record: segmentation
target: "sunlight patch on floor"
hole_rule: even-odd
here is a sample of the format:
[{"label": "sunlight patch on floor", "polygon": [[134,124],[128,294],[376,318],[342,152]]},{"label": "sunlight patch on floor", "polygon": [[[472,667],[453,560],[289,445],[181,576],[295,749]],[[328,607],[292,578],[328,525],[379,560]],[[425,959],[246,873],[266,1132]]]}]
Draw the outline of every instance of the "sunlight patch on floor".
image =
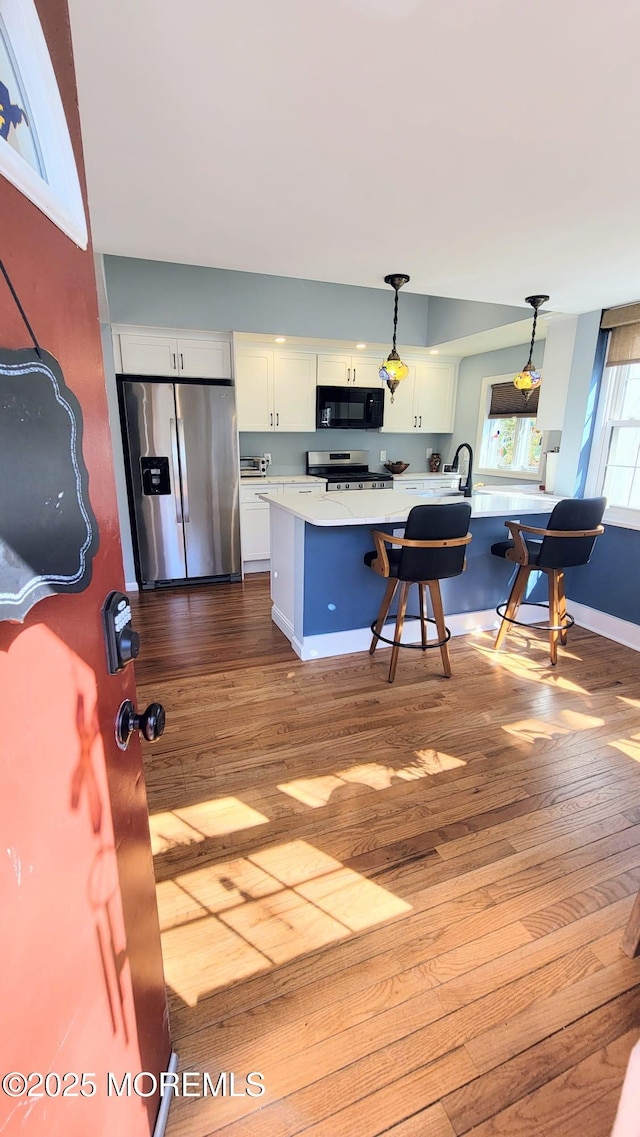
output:
[{"label": "sunlight patch on floor", "polygon": [[616,695],[615,697],[620,701],[632,707],[640,708],[640,699],[636,699],[624,696]]},{"label": "sunlight patch on floor", "polygon": [[192,1007],[202,996],[243,978],[343,939],[354,933],[410,911],[411,905],[301,839],[260,851],[243,858],[190,871],[157,886],[166,981],[181,999]]},{"label": "sunlight patch on floor", "polygon": [[153,856],[177,846],[182,846],[202,841],[208,838],[236,832],[266,823],[270,820],[265,816],[234,797],[230,797],[200,802],[192,805],[150,816],[150,826]]},{"label": "sunlight patch on floor", "polygon": [[609,744],[637,762],[640,762],[640,733],[627,738],[619,739],[611,742]]},{"label": "sunlight patch on floor", "polygon": [[[498,652],[479,643],[472,643],[472,647],[495,665],[501,666],[515,677],[546,685],[560,690],[588,696],[588,692],[582,687],[553,669],[548,661],[544,665],[539,661],[508,650],[505,646]],[[560,657],[578,659],[581,657],[573,656],[562,647]],[[549,651],[547,646],[544,651]]]},{"label": "sunlight patch on floor", "polygon": [[557,713],[550,715],[548,719],[534,718],[523,719],[513,723],[501,726],[503,731],[527,742],[533,742],[539,739],[550,740],[557,736],[562,736],[581,731],[593,729],[605,725],[605,720],[594,716],[590,716],[570,709],[565,709]]},{"label": "sunlight patch on floor", "polygon": [[398,767],[375,762],[360,764],[335,773],[311,778],[297,779],[292,782],[277,785],[280,791],[311,808],[318,808],[327,804],[333,799],[352,794],[357,786],[377,791],[385,790],[397,782],[417,780],[466,764],[464,760],[433,749],[415,750],[416,762],[403,767]]}]

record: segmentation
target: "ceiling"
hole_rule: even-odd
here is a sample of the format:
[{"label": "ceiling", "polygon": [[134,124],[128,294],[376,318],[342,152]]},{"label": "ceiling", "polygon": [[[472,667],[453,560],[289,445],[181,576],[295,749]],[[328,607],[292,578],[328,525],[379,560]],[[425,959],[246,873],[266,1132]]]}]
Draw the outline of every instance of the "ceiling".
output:
[{"label": "ceiling", "polygon": [[640,149],[637,144],[640,84],[636,47],[640,39],[640,6],[636,0],[618,0],[606,6],[595,0],[372,0],[150,0],[112,0],[107,4],[70,0],[94,244],[101,252],[376,287],[387,272],[409,272],[412,292],[517,305],[530,293],[548,293],[555,311],[579,312],[640,299]]}]

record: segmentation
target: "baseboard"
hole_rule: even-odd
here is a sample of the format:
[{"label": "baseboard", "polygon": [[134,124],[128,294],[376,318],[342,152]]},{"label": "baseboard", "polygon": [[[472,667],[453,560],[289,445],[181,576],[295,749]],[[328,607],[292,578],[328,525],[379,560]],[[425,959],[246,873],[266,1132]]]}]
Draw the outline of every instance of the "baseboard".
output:
[{"label": "baseboard", "polygon": [[634,650],[640,651],[640,625],[620,618],[574,601],[567,597],[567,609],[573,616],[577,625]]},{"label": "baseboard", "polygon": [[243,570],[245,575],[249,574],[265,572],[269,572],[270,568],[270,562],[269,558],[264,560],[248,561],[243,562]]},{"label": "baseboard", "polygon": [[[293,637],[293,629],[280,612],[276,619],[276,610],[272,608],[272,618],[290,640],[294,649],[303,661],[355,653],[368,650],[371,642],[371,631],[369,627],[338,632],[307,636],[300,642]],[[453,637],[480,631],[497,631],[500,621],[494,609],[489,609],[465,613],[446,615],[444,619]],[[532,624],[546,619],[546,614],[536,607],[520,609],[519,617],[523,623]],[[419,621],[412,621],[405,624],[403,640],[408,643],[419,642],[421,633]],[[378,651],[389,646],[381,641],[378,646]]]},{"label": "baseboard", "polygon": [[[152,1137],[164,1137],[171,1102],[173,1097],[173,1093],[167,1093],[161,1097],[160,1104]],[[175,1073],[178,1069],[178,1056],[176,1052],[172,1050],[169,1062],[167,1073]]]},{"label": "baseboard", "polygon": [[135,592],[139,591],[139,586],[137,581],[125,581],[125,588],[127,592]]}]

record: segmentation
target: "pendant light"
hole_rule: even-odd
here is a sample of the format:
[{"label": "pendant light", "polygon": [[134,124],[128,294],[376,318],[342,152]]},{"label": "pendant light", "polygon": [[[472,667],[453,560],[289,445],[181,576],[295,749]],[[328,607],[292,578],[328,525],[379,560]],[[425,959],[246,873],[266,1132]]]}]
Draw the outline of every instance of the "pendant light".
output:
[{"label": "pendant light", "polygon": [[391,402],[394,402],[394,395],[400,381],[408,376],[409,368],[400,358],[396,349],[396,340],[398,309],[398,292],[401,287],[410,281],[410,277],[405,274],[391,274],[384,277],[385,283],[390,285],[395,291],[395,296],[392,349],[388,357],[382,364],[379,371],[379,375],[382,381],[386,383],[391,393]]},{"label": "pendant light", "polygon": [[519,389],[527,403],[533,390],[539,386],[541,381],[541,374],[532,363],[532,359],[539,307],[550,299],[548,295],[534,295],[526,298],[525,302],[534,308],[533,327],[528,360],[520,372],[514,376],[513,382],[515,387]]}]

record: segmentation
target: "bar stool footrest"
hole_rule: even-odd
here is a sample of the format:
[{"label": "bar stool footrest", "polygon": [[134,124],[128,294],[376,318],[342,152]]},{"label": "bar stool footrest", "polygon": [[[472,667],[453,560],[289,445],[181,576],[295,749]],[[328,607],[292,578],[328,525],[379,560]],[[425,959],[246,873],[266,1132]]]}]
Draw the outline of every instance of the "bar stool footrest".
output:
[{"label": "bar stool footrest", "polygon": [[[508,617],[503,613],[509,601],[506,601],[496,607],[496,613],[505,621],[513,625],[540,631],[566,631],[575,625],[575,619],[570,613],[566,613],[566,618],[564,623],[560,625],[534,625]],[[544,608],[548,611],[549,607],[548,603],[544,602],[521,601],[521,606],[531,606]]]},{"label": "bar stool footrest", "polygon": [[[416,650],[426,651],[432,649],[441,647],[451,639],[451,631],[445,624],[446,637],[442,640],[431,642],[425,645],[421,643],[409,643],[389,638],[375,631],[375,625],[377,621],[373,621],[369,628],[376,639],[394,647],[408,648]],[[420,616],[414,615],[405,615],[405,623],[409,621],[420,621]],[[435,626],[437,622],[431,617],[426,617],[425,622]],[[383,626],[383,628],[388,624],[395,623],[395,617],[391,617]]]}]

